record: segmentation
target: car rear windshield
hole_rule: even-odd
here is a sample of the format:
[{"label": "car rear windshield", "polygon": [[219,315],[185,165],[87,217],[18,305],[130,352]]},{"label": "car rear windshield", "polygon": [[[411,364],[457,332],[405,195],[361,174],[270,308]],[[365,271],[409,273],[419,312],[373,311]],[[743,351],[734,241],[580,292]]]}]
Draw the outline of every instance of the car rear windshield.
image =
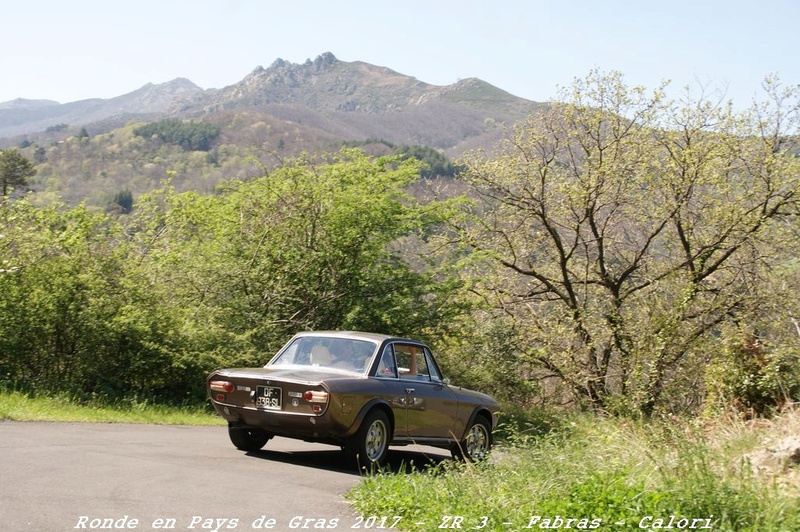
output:
[{"label": "car rear windshield", "polygon": [[304,366],[335,369],[349,371],[363,374],[368,370],[370,361],[377,347],[375,343],[364,340],[318,336],[305,336],[297,338],[293,341],[270,362],[269,366],[284,365]]}]

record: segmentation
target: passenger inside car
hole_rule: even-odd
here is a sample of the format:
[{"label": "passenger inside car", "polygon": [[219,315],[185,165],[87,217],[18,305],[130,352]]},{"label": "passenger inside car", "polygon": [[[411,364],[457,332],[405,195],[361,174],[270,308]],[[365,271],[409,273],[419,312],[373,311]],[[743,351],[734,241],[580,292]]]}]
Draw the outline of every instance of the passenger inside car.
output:
[{"label": "passenger inside car", "polygon": [[327,367],[331,364],[332,358],[330,352],[326,346],[322,345],[314,345],[311,350],[311,364],[313,365]]},{"label": "passenger inside car", "polygon": [[396,367],[393,353],[392,346],[388,345],[384,350],[380,359],[376,374],[377,376],[392,377],[397,377]]}]

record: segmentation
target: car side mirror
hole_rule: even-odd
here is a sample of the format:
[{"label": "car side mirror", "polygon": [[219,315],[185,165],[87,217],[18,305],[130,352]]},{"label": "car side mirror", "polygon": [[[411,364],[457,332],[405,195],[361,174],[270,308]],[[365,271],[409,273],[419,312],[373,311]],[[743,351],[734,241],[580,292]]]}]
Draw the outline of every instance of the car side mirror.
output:
[{"label": "car side mirror", "polygon": [[446,385],[449,385],[451,381],[450,380],[448,377],[446,377],[442,379],[442,383]]}]

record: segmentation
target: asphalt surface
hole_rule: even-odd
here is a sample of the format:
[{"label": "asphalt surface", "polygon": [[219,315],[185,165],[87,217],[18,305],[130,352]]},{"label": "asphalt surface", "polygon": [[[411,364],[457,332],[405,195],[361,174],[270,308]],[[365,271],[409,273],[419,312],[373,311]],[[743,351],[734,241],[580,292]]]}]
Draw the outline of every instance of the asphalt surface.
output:
[{"label": "asphalt surface", "polygon": [[[0,422],[0,527],[5,531],[57,532],[81,530],[192,530],[210,532],[264,530],[348,530],[370,524],[372,529],[389,529],[393,516],[384,516],[383,528],[379,519],[367,523],[344,501],[343,494],[361,481],[357,471],[346,466],[339,448],[274,437],[260,452],[244,453],[235,449],[229,441],[225,427],[201,427],[77,423]],[[396,471],[411,461],[418,465],[447,458],[447,452],[427,447],[409,447],[390,451],[389,463]]]}]

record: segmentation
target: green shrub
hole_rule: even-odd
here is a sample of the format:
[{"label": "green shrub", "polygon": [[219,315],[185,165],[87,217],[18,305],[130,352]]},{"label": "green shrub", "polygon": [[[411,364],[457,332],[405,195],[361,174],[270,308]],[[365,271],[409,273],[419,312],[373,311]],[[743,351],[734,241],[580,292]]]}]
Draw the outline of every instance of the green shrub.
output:
[{"label": "green shrub", "polygon": [[788,341],[785,345],[776,346],[766,345],[753,333],[743,329],[725,330],[723,338],[723,349],[716,354],[706,370],[706,411],[711,414],[733,410],[745,417],[766,416],[780,409],[787,403],[800,399],[800,365],[798,361],[797,346]]}]

